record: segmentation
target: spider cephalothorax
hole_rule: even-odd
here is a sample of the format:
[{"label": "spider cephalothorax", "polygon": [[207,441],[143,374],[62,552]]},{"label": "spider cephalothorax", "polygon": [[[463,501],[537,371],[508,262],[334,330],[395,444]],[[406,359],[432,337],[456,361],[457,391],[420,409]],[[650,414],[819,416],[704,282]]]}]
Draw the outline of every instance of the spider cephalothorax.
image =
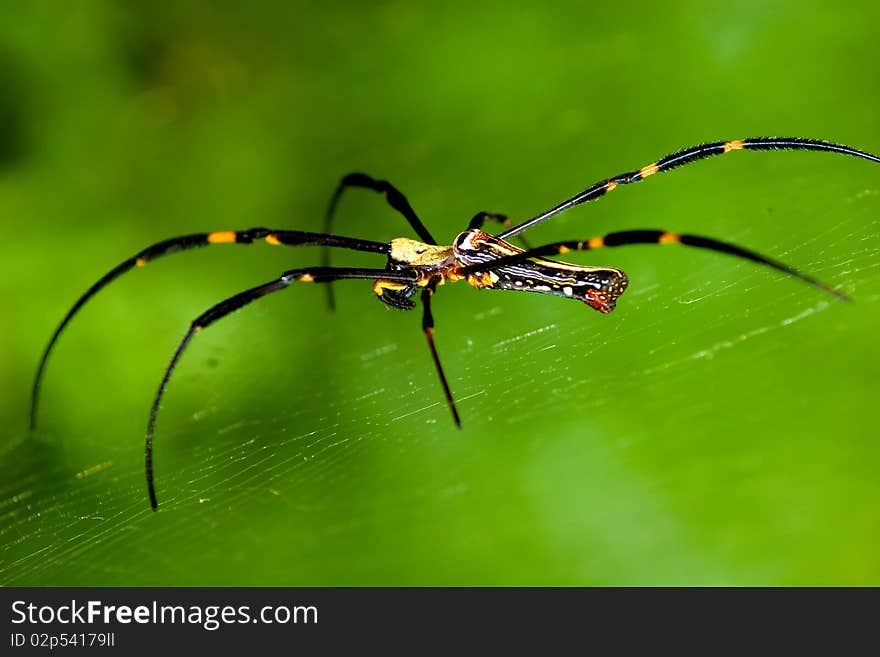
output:
[{"label": "spider cephalothorax", "polygon": [[[527,251],[479,229],[469,229],[456,237],[451,247],[436,246],[405,238],[398,238],[391,241],[388,270],[397,272],[419,267],[420,278],[414,283],[378,278],[373,284],[374,291],[385,304],[408,311],[416,306],[411,298],[421,288],[465,279],[474,288],[522,291],[550,294],[582,301],[606,315],[615,308],[616,300],[626,289],[628,282],[626,274],[619,269],[577,265],[539,257],[524,257]],[[491,264],[491,268],[468,273],[468,268]]]}]

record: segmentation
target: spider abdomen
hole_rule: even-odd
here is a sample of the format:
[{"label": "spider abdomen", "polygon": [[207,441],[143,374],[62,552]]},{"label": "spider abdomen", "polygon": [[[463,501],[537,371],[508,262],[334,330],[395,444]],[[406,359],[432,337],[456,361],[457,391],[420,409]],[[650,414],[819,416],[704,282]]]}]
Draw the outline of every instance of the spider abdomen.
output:
[{"label": "spider abdomen", "polygon": [[617,298],[624,292],[628,284],[628,278],[624,272],[613,268],[582,266],[536,257],[515,260],[517,256],[525,251],[501,239],[478,230],[470,230],[460,234],[452,247],[457,261],[462,268],[504,258],[511,260],[510,264],[500,264],[493,268],[465,275],[468,281],[475,288],[528,291],[576,299],[584,302],[605,315],[615,308]]}]

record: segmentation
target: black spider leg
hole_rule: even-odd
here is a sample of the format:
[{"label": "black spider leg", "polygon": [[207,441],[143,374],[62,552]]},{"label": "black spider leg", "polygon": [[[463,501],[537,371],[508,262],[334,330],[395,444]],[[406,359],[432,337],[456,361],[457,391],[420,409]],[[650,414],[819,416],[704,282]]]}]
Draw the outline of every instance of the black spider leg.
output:
[{"label": "black spider leg", "polygon": [[461,429],[461,420],[449,385],[439,358],[434,339],[434,321],[430,303],[435,290],[436,283],[433,282],[424,288],[421,294],[421,298],[423,306],[422,328],[427,340],[435,366],[439,376],[449,408],[453,416],[454,421],[457,427]]},{"label": "black spider leg", "polygon": [[649,230],[642,229],[616,232],[582,241],[575,240],[550,243],[512,256],[508,256],[463,268],[461,274],[466,275],[480,271],[489,270],[518,261],[534,257],[557,255],[575,251],[582,251],[635,244],[681,244],[734,256],[762,264],[805,282],[844,301],[850,301],[849,296],[825,283],[786,264],[745,248],[726,242],[707,237],[653,229]]},{"label": "black spider leg", "polygon": [[825,141],[802,138],[772,137],[758,137],[741,140],[713,142],[686,148],[666,156],[635,171],[624,173],[596,183],[587,189],[544,212],[513,227],[497,236],[506,240],[576,205],[597,199],[618,186],[638,182],[654,174],[670,170],[709,157],[723,154],[737,150],[808,150],[837,153],[861,158],[880,163],[880,157],[866,152],[843,145]]},{"label": "black spider leg", "polygon": [[[499,223],[509,229],[514,226],[508,216],[504,214],[495,213],[491,213],[483,211],[476,214],[469,223],[468,229],[472,230],[474,229],[481,230],[486,221],[490,220]],[[520,235],[519,240],[527,250],[532,247],[525,237]]]},{"label": "black spider leg", "polygon": [[[349,173],[342,178],[336,188],[329,202],[324,218],[323,230],[326,234],[331,232],[333,220],[338,203],[344,191],[351,187],[367,188],[383,194],[389,205],[403,216],[422,241],[432,245],[437,245],[436,241],[418,217],[407,199],[396,187],[386,180],[377,180],[364,173]],[[331,311],[335,310],[335,299],[332,285],[326,285],[326,290],[328,307]],[[330,249],[323,249],[321,256],[321,266],[330,266]]]},{"label": "black spider leg", "polygon": [[234,295],[215,305],[194,319],[175,352],[165,371],[150,411],[146,434],[145,453],[145,464],[147,485],[152,509],[156,510],[158,505],[154,486],[153,467],[153,439],[156,422],[161,402],[171,376],[193,336],[220,319],[262,297],[284,289],[296,282],[305,282],[328,283],[335,280],[350,279],[378,279],[414,284],[420,276],[414,270],[402,271],[390,271],[383,269],[341,268],[315,267],[287,271],[277,279]]},{"label": "black spider leg", "polygon": [[254,228],[242,231],[221,231],[193,234],[172,238],[149,246],[113,268],[89,288],[73,305],[56,328],[42,354],[35,377],[31,393],[30,430],[35,430],[41,384],[48,359],[60,335],[86,302],[110,283],[133,268],[142,267],[159,257],[196,248],[225,243],[250,244],[255,240],[264,239],[268,244],[291,246],[321,245],[386,254],[390,251],[388,244],[344,237],[299,231],[273,230],[262,228]]}]

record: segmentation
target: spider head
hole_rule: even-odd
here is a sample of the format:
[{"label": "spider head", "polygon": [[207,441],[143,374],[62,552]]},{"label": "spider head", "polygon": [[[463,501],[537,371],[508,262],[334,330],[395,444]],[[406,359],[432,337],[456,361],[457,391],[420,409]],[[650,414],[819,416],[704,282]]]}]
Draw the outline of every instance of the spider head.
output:
[{"label": "spider head", "polygon": [[392,281],[379,279],[374,282],[373,289],[381,301],[387,305],[400,310],[412,310],[415,306],[415,302],[410,299],[416,292],[418,288],[416,285],[403,283]]}]

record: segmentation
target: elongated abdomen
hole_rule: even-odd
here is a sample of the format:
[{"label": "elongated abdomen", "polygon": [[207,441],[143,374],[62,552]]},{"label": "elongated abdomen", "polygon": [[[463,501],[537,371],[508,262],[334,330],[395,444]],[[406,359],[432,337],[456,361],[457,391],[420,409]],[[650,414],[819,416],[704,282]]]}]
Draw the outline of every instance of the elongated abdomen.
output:
[{"label": "elongated abdomen", "polygon": [[459,235],[453,245],[453,251],[460,268],[487,263],[502,259],[507,261],[467,275],[468,283],[477,288],[515,290],[548,294],[580,300],[603,313],[609,313],[615,308],[616,300],[626,289],[628,282],[626,274],[618,269],[575,265],[542,258],[515,259],[523,250],[498,238],[478,230],[469,230]]}]

